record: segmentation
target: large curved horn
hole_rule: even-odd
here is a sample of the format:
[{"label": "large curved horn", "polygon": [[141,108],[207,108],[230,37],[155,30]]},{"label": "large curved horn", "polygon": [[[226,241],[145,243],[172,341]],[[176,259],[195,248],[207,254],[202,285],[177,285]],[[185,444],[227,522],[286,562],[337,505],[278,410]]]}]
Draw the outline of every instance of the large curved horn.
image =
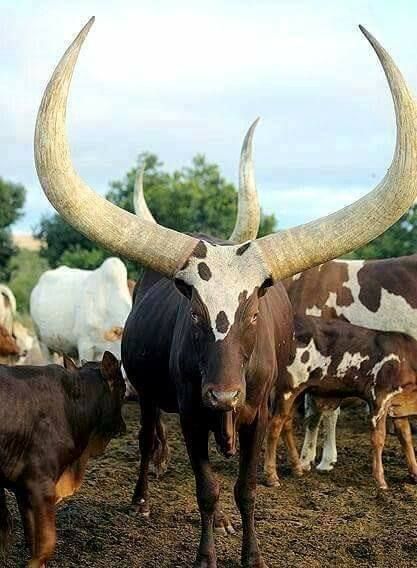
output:
[{"label": "large curved horn", "polygon": [[382,65],[392,94],[396,116],[397,132],[396,147],[391,165],[385,177],[375,189],[351,205],[342,209],[337,212],[309,223],[262,238],[257,241],[273,278],[282,279],[356,249],[377,237],[399,219],[413,203],[417,195],[417,108],[401,74],[390,56],[370,33],[360,26],[361,30],[372,45]]},{"label": "large curved horn", "polygon": [[[252,153],[253,134],[259,119],[258,117],[254,122],[249,129],[244,139],[241,152],[239,172],[238,211],[235,226],[232,235],[228,238],[231,242],[242,243],[256,238],[258,233],[260,221],[260,207],[255,182],[254,169]],[[143,182],[144,166],[143,165],[138,170],[135,182],[133,199],[134,201],[134,208],[136,215],[151,222],[156,222],[148,206],[144,195]]]},{"label": "large curved horn", "polygon": [[144,195],[143,182],[144,173],[145,167],[144,161],[138,168],[137,173],[135,180],[133,196],[133,202],[135,214],[139,217],[153,223],[157,223],[153,216],[148,206]]},{"label": "large curved horn", "polygon": [[66,135],[65,122],[67,98],[74,67],[81,47],[94,21],[93,17],[82,30],[61,59],[45,91],[38,114],[35,132],[35,163],[40,182],[50,202],[66,221],[87,237],[109,250],[153,269],[167,276],[171,276],[178,271],[189,257],[199,241],[193,238],[142,219],[117,207],[91,190],[78,175],[73,167]]},{"label": "large curved horn", "polygon": [[249,129],[246,135],[242,146],[239,169],[239,185],[237,218],[233,232],[229,239],[234,242],[241,243],[250,240],[256,239],[258,233],[260,222],[260,207],[256,188],[252,152],[252,144],[254,131],[259,121],[258,117]]}]

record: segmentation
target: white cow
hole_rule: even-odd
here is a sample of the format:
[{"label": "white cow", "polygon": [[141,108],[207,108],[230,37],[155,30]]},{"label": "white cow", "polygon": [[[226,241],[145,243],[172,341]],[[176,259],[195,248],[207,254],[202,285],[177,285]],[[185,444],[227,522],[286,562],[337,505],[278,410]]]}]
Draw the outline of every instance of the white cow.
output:
[{"label": "white cow", "polygon": [[0,284],[0,323],[6,330],[11,335],[13,331],[13,322],[15,317],[16,311],[16,299],[13,293],[10,288],[3,284]]},{"label": "white cow", "polygon": [[107,258],[100,267],[92,271],[69,268],[64,266],[43,273],[31,294],[30,303],[30,313],[35,325],[41,346],[45,355],[49,360],[53,353],[66,353],[85,360],[101,360],[104,351],[109,350],[120,359],[121,355],[121,338],[124,324],[131,308],[131,298],[127,283],[127,273],[125,265],[117,258]]}]

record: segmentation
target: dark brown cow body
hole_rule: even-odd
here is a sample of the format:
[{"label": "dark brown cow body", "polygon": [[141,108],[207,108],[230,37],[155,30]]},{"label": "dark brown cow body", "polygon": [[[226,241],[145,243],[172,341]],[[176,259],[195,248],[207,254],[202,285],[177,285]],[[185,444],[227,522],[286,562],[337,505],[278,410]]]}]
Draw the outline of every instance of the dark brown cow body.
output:
[{"label": "dark brown cow body", "polygon": [[[307,389],[316,397],[323,399],[324,408],[337,408],[343,398],[355,396],[365,400],[370,408],[371,435],[374,452],[373,471],[376,481],[382,489],[387,487],[383,474],[382,453],[385,437],[386,415],[396,418],[398,431],[406,456],[410,473],[417,482],[417,464],[414,454],[407,416],[417,414],[417,341],[404,334],[369,330],[336,319],[327,321],[320,318],[295,316],[295,349],[283,383],[278,385],[275,395],[275,416],[271,423],[268,439],[268,448],[265,467],[270,485],[277,483],[275,458],[276,446],[280,432],[285,424],[290,430],[293,404],[298,395]],[[292,457],[300,470],[296,453]]]},{"label": "dark brown cow body", "polygon": [[52,556],[55,546],[55,503],[75,492],[80,486],[89,457],[101,454],[111,438],[123,432],[125,428],[121,413],[121,406],[124,394],[124,382],[120,372],[120,365],[113,355],[106,352],[101,363],[87,363],[78,370],[70,360],[66,360],[68,369],[55,365],[39,367],[0,367],[0,540],[5,544],[10,523],[6,505],[4,488],[15,492],[24,526],[26,541],[31,553],[30,568],[40,568]]},{"label": "dark brown cow body", "polygon": [[[202,534],[196,566],[216,566],[212,522],[230,532],[231,526],[218,507],[219,485],[211,469],[208,454],[209,431],[213,432],[219,449],[228,458],[236,452],[236,432],[240,441],[240,463],[239,476],[235,486],[236,501],[242,515],[244,533],[243,538],[242,560],[244,566],[260,567],[264,565],[260,557],[254,530],[254,515],[257,463],[268,420],[268,399],[272,386],[281,379],[287,363],[292,341],[291,307],[282,285],[277,284],[262,291],[256,289],[252,297],[242,294],[235,318],[224,341],[216,341],[204,316],[203,308],[193,292],[188,300],[186,290],[180,293],[172,281],[148,271],[136,291],[132,311],[126,323],[122,345],[123,367],[138,393],[142,411],[142,427],[140,435],[141,467],[133,501],[142,515],[149,516],[148,471],[151,454],[157,451],[159,462],[164,461],[166,445],[159,417],[161,409],[180,414],[183,433],[196,479],[197,497],[202,519]],[[229,400],[228,393],[239,393],[237,397]],[[222,328],[223,323],[219,317],[218,327]],[[252,316],[258,313],[257,321]]]}]

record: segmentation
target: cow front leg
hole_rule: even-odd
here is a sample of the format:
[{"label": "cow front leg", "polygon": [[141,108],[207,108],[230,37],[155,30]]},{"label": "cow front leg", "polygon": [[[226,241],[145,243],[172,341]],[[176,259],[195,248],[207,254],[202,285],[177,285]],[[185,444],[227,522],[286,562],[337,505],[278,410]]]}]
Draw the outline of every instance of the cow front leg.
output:
[{"label": "cow front leg", "polygon": [[371,436],[371,440],[373,451],[373,475],[380,489],[387,490],[388,486],[385,480],[382,459],[382,454],[385,442],[386,434],[386,411],[382,416],[378,416],[377,412],[372,419]]},{"label": "cow front leg", "polygon": [[405,418],[397,418],[393,420],[395,428],[403,450],[406,459],[409,472],[410,476],[414,483],[417,483],[417,463],[413,443],[413,441],[410,423],[408,418],[404,417]]},{"label": "cow front leg", "polygon": [[242,550],[242,566],[245,568],[266,568],[266,565],[261,555],[256,535],[254,521],[254,517],[256,494],[256,483],[257,467],[261,450],[267,427],[267,419],[268,413],[266,408],[259,412],[253,423],[249,425],[241,425],[239,432],[240,449],[239,468],[239,475],[234,489],[236,502],[241,514],[243,531]]},{"label": "cow front leg", "polygon": [[24,499],[20,499],[19,508],[23,513],[22,515],[26,533],[30,540],[29,544],[30,548],[31,557],[28,563],[28,568],[44,568],[47,562],[52,556],[54,552],[56,543],[55,506],[55,489],[54,485],[51,481],[45,482],[38,481],[27,486]]},{"label": "cow front leg", "polygon": [[136,509],[140,516],[147,519],[150,515],[149,494],[149,486],[148,482],[150,461],[155,448],[156,438],[156,424],[158,417],[159,410],[153,400],[144,393],[140,393],[139,397],[141,409],[141,427],[139,435],[140,465],[138,478],[132,500],[132,504]]},{"label": "cow front leg", "polygon": [[311,395],[307,393],[304,400],[305,412],[305,421],[306,427],[304,440],[301,455],[301,466],[304,471],[310,471],[315,462],[317,450],[317,444],[319,429],[322,418],[322,413],[317,408]]},{"label": "cow front leg", "polygon": [[181,421],[182,429],[187,448],[188,453],[195,477],[197,498],[201,519],[201,535],[200,542],[194,568],[216,568],[217,565],[214,538],[214,529],[215,511],[218,506],[219,492],[219,485],[210,465],[208,453],[208,439],[209,433],[206,427],[198,423],[198,418],[181,416]]},{"label": "cow front leg", "polygon": [[317,470],[322,471],[331,471],[334,467],[337,461],[336,429],[337,422],[340,411],[340,407],[335,410],[327,410],[323,412],[324,441],[322,457],[321,461],[317,467]]}]

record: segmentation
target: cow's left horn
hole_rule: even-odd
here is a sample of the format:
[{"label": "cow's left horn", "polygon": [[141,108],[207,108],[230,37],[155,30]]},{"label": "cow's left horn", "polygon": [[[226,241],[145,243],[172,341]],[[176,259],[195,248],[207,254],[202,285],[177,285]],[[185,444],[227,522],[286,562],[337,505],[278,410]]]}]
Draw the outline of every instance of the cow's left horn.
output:
[{"label": "cow's left horn", "polygon": [[143,184],[143,180],[145,168],[145,162],[143,162],[138,168],[135,180],[133,196],[133,202],[135,214],[139,217],[153,223],[157,223],[153,216],[147,204],[144,194]]},{"label": "cow's left horn", "polygon": [[76,173],[71,160],[65,125],[66,107],[70,83],[79,52],[85,38],[94,21],[93,17],[79,34],[60,61],[45,91],[37,117],[34,146],[35,152],[35,162],[40,182],[50,202],[66,221],[87,237],[109,250],[153,269],[169,277],[173,276],[183,265],[199,242],[197,239],[139,218],[119,208],[91,190]]},{"label": "cow's left horn", "polygon": [[281,279],[345,254],[362,246],[377,237],[399,219],[413,203],[417,195],[417,106],[401,74],[390,56],[370,33],[360,27],[374,49],[383,67],[392,94],[396,116],[397,138],[395,151],[391,166],[384,178],[376,188],[359,200],[335,213],[301,226],[279,232],[256,241],[260,248],[271,275],[275,279]]},{"label": "cow's left horn", "polygon": [[[259,121],[259,117],[253,123],[246,134],[242,147],[239,168],[238,210],[234,230],[228,240],[238,243],[242,243],[246,241],[255,239],[258,233],[260,222],[260,209],[258,196],[256,188],[255,180],[252,148],[254,131]],[[156,222],[146,202],[144,194],[143,183],[144,165],[138,168],[135,181],[133,201],[136,215],[151,222]]]}]

